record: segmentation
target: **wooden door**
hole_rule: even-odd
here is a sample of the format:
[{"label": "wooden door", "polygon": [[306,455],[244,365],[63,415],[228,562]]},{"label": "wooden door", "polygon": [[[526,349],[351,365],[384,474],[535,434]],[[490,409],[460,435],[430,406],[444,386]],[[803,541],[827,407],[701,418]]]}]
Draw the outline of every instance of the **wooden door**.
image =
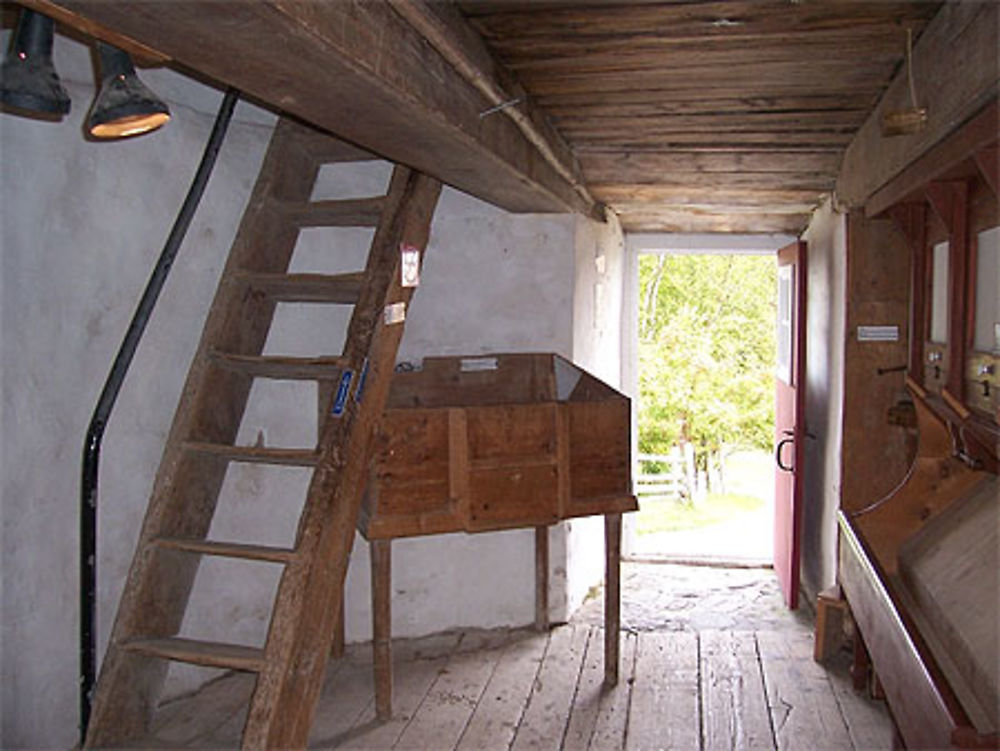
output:
[{"label": "wooden door", "polygon": [[794,610],[798,604],[800,553],[802,476],[805,430],[804,415],[805,317],[806,307],[806,243],[796,242],[778,251],[777,351],[775,429],[775,495],[774,566],[787,606]]}]

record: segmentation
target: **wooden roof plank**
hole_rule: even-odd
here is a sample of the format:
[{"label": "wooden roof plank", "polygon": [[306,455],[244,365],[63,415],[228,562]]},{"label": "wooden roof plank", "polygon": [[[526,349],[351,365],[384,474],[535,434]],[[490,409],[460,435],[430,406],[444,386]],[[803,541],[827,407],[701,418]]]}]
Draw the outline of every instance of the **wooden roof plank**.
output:
[{"label": "wooden roof plank", "polygon": [[930,18],[937,10],[932,4],[895,1],[864,3],[848,0],[829,0],[804,7],[790,7],[786,0],[720,0],[716,2],[681,3],[600,3],[570,3],[572,7],[554,8],[551,3],[535,2],[490,9],[480,0],[460,0],[460,6],[478,28],[485,30],[487,38],[528,38],[571,33],[577,37],[606,36],[612,28],[617,34],[648,34],[651,27],[679,37],[725,38],[734,34],[765,33],[805,33],[849,27],[859,28],[872,25],[913,23]]}]

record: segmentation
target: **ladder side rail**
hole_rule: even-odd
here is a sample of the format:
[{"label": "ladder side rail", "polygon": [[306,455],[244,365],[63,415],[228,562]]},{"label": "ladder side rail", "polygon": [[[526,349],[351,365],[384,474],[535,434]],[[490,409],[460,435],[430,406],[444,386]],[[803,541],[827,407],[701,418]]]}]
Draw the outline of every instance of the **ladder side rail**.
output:
[{"label": "ladder side rail", "polygon": [[115,648],[132,637],[171,636],[180,629],[200,558],[157,549],[149,543],[158,536],[203,538],[208,531],[227,466],[226,460],[184,451],[183,442],[192,438],[232,443],[238,430],[253,378],[212,366],[208,353],[222,340],[242,352],[259,353],[263,348],[275,304],[261,295],[249,295],[229,278],[240,269],[282,270],[288,266],[298,233],[267,208],[270,196],[278,195],[289,200],[308,199],[319,166],[293,146],[296,126],[282,119],[277,126],[222,275],[173,420],[114,623],[108,648],[99,674],[85,748],[113,745],[144,733],[167,673],[167,663]]},{"label": "ladder side rail", "polygon": [[386,324],[383,312],[386,305],[401,302],[407,305],[414,290],[400,286],[400,243],[406,243],[423,251],[427,243],[430,221],[442,186],[437,180],[398,166],[391,182],[386,213],[374,239],[366,273],[370,277],[351,321],[344,354],[355,374],[368,363],[362,400],[356,401],[353,388],[342,416],[328,417],[321,437],[320,462],[312,481],[298,531],[298,558],[285,569],[280,583],[266,645],[266,667],[259,676],[243,737],[243,748],[305,748],[342,601],[342,595],[362,494],[373,449],[374,429],[384,409],[404,324]]}]

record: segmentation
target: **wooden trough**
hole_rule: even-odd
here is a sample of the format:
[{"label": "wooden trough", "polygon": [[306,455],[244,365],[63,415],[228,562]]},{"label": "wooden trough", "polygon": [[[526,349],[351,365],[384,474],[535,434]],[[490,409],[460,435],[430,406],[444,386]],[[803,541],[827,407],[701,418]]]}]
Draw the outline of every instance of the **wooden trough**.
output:
[{"label": "wooden trough", "polygon": [[953,414],[947,404],[910,382],[920,430],[916,460],[905,482],[886,498],[855,514],[840,513],[840,582],[906,748],[997,748],[1000,719],[1000,668],[998,622],[1000,610],[1000,494],[995,466],[1000,446],[993,444],[978,463],[968,460],[956,439],[966,437],[961,415]]},{"label": "wooden trough", "polygon": [[378,433],[369,489],[361,510],[360,529],[368,540],[463,531],[474,532],[547,525],[572,517],[637,510],[637,503],[631,491],[630,399],[555,354],[505,354],[480,357],[428,357],[419,371],[395,373],[387,409]]}]

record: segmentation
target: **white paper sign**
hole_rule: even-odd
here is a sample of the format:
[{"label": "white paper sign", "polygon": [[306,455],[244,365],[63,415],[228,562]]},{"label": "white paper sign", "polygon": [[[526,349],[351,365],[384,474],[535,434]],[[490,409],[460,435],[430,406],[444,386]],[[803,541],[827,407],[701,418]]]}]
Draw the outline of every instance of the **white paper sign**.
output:
[{"label": "white paper sign", "polygon": [[494,357],[483,357],[481,358],[463,358],[460,363],[460,368],[461,372],[477,372],[498,370],[498,359]]},{"label": "white paper sign", "polygon": [[870,325],[868,326],[858,326],[857,331],[857,340],[869,342],[894,342],[899,340],[899,327],[894,325]]},{"label": "white paper sign", "polygon": [[413,288],[418,286],[420,281],[420,251],[416,247],[404,244],[400,245],[401,261],[401,285],[405,288]]},{"label": "white paper sign", "polygon": [[391,325],[401,323],[405,320],[406,314],[406,306],[405,302],[400,302],[388,305],[384,309],[384,321],[386,325]]}]

